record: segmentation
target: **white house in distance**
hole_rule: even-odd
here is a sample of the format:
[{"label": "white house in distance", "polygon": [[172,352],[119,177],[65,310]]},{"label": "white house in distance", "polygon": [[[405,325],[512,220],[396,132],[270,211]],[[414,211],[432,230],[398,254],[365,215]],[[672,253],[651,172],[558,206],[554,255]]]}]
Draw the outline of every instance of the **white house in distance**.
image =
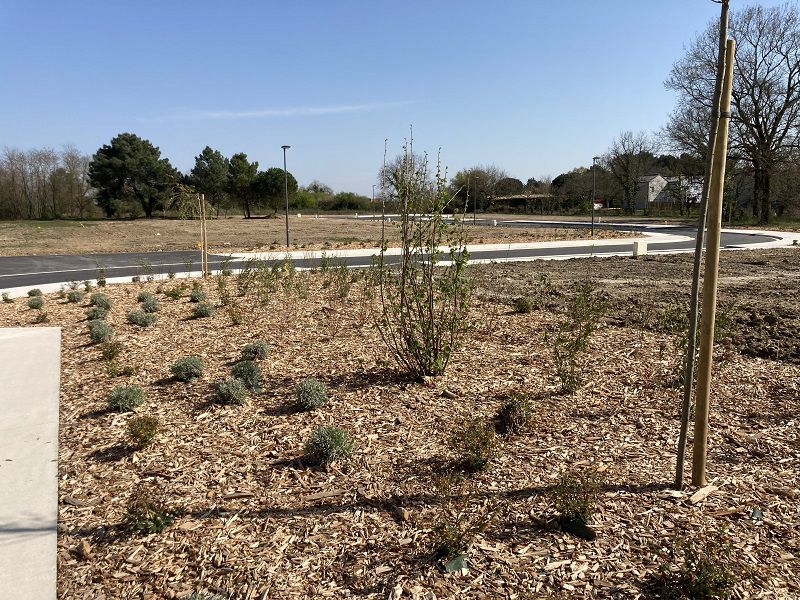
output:
[{"label": "white house in distance", "polygon": [[668,177],[657,174],[644,176],[639,178],[636,200],[636,209],[646,211],[654,204],[662,205],[669,204],[696,204],[700,202],[702,191],[703,177],[680,176]]}]

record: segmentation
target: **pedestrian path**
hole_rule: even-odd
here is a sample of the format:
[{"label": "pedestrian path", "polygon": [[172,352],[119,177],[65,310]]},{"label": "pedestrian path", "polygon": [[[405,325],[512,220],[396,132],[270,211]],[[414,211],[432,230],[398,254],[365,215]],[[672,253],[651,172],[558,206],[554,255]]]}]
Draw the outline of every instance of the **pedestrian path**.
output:
[{"label": "pedestrian path", "polygon": [[58,496],[57,485],[59,392],[60,380],[60,328],[0,328],[0,600],[44,600],[56,598],[56,549]]}]

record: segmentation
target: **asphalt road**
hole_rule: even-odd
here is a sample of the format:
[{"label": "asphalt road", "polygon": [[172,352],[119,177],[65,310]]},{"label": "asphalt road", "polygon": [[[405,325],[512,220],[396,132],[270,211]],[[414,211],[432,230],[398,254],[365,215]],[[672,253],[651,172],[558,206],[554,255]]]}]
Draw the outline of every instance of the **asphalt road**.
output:
[{"label": "asphalt road", "polygon": [[[117,253],[81,255],[10,256],[0,258],[0,291],[20,287],[32,287],[44,284],[96,279],[100,267],[105,268],[106,278],[140,276],[145,277],[150,274],[180,273],[199,270],[200,253],[196,251]],[[559,256],[577,256],[590,254],[598,256],[632,252],[632,241],[621,239],[618,243],[592,247],[590,243],[574,246],[522,249],[484,250],[471,252],[471,260],[520,260]],[[690,241],[652,241],[648,243],[648,251],[685,251],[694,249],[696,228],[688,227],[675,227],[663,228],[652,225],[614,223],[613,228],[634,231],[651,231],[691,237]],[[777,239],[763,234],[737,233],[722,233],[721,243],[723,247],[738,247],[771,241]],[[221,270],[227,261],[229,267],[235,269],[244,266],[244,261],[232,261],[224,254],[209,255],[209,267],[213,270]],[[370,256],[348,256],[335,259],[337,263],[353,267],[370,266]],[[311,267],[319,264],[319,258],[294,258],[296,267]],[[498,226],[552,226],[553,222],[548,223],[538,222],[522,223],[518,221],[511,223],[498,222]],[[589,227],[584,223],[559,222],[560,227]]]}]

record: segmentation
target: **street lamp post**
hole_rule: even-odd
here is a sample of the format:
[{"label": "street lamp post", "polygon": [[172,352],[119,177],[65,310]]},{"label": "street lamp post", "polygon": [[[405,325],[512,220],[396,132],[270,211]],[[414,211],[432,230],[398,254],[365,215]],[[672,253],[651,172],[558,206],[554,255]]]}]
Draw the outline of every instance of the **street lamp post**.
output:
[{"label": "street lamp post", "polygon": [[476,176],[475,181],[475,191],[473,199],[473,225],[477,224],[476,223],[477,205],[477,199],[479,187],[478,184],[478,179]]},{"label": "street lamp post", "polygon": [[374,218],[376,214],[375,199],[375,189],[376,185],[372,183],[372,198],[373,218]]},{"label": "street lamp post", "polygon": [[284,164],[285,186],[285,219],[286,241],[286,246],[288,251],[290,241],[289,238],[289,211],[288,188],[288,172],[286,166],[286,150],[291,147],[288,145],[282,145],[283,153]]},{"label": "street lamp post", "polygon": [[591,237],[594,237],[595,210],[596,188],[596,162],[600,157],[596,155],[593,159],[592,167],[593,175],[593,186],[591,202]]}]

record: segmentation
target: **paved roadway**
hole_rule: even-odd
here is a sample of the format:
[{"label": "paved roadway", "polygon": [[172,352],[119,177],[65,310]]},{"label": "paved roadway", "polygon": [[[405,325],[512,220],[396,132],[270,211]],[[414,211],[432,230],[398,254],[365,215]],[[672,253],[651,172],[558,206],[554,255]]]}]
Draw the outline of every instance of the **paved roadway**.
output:
[{"label": "paved roadway", "polygon": [[[116,253],[80,255],[11,256],[0,257],[0,291],[15,288],[95,279],[101,266],[105,269],[107,278],[130,277],[138,275],[144,277],[151,273],[155,274],[180,273],[199,270],[200,254],[196,251]],[[555,247],[508,248],[480,250],[471,251],[471,259],[484,261],[495,260],[530,260],[544,258],[593,255],[599,256],[631,253],[633,241],[621,238],[618,243],[606,240],[602,245],[574,242]],[[694,249],[696,228],[680,226],[663,226],[648,224],[631,224],[614,223],[601,226],[640,232],[667,233],[684,239],[662,239],[648,242],[648,252],[671,252],[690,251]],[[774,241],[778,237],[748,232],[722,233],[721,243],[724,249]],[[535,227],[550,226],[586,228],[589,224],[573,222],[497,221],[498,226],[526,226]],[[241,268],[244,263],[238,252],[237,258],[231,259],[226,255],[216,254],[209,255],[209,267],[213,270],[221,269],[227,260],[232,269]],[[371,256],[339,256],[336,262],[351,267],[370,266]],[[298,267],[311,267],[319,264],[319,258],[309,258],[308,253],[295,253],[292,261]]]}]

